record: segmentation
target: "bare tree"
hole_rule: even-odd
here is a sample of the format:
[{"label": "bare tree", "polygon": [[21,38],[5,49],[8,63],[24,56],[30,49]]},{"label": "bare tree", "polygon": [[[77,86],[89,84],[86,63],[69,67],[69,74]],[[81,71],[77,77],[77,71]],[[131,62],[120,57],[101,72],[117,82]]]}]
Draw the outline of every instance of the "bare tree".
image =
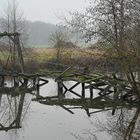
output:
[{"label": "bare tree", "polygon": [[108,120],[104,123],[101,122],[103,121],[99,121],[94,125],[96,125],[97,131],[101,131],[101,132],[105,131],[106,132],[111,136],[113,140],[138,140],[140,137],[139,129],[140,127],[140,120],[139,122],[140,116],[139,118],[140,113],[140,109],[138,108],[132,109],[134,110],[129,110],[125,108],[120,109],[116,110],[116,113],[112,116],[109,114],[112,112],[108,112],[107,115],[106,120]]},{"label": "bare tree", "polygon": [[27,40],[27,35],[28,33],[26,25],[27,23],[24,17],[23,12],[19,7],[19,6],[16,0],[7,0],[7,7],[4,9],[2,18],[1,19],[0,28],[2,32],[10,32],[14,33],[17,32],[21,33],[21,39],[23,43],[24,41],[24,44]]},{"label": "bare tree", "polygon": [[[16,33],[17,33],[17,32],[21,34],[20,37],[20,44],[23,48],[23,45],[25,45],[27,41],[28,37],[28,33],[26,25],[26,21],[24,17],[23,13],[18,4],[16,0],[7,0],[7,5],[3,11],[3,13],[0,24],[0,28],[1,32]],[[15,69],[16,65],[14,64],[19,63],[15,61],[18,61],[18,56],[16,48],[15,43],[14,43],[9,39],[8,41],[7,38],[4,38],[4,41],[2,42],[6,43],[7,41],[7,46],[9,46],[8,49],[9,55],[6,61],[6,66],[7,68],[7,64],[11,64],[15,67],[12,68]]]},{"label": "bare tree", "polygon": [[68,55],[70,58],[69,52],[72,51],[73,48],[77,48],[77,46],[70,40],[73,40],[69,38],[71,38],[71,34],[72,34],[68,28],[64,27],[62,26],[63,25],[59,26],[57,30],[51,35],[51,40],[52,44],[56,51],[56,59],[58,63],[62,62],[61,63],[64,61],[60,61],[66,59]]},{"label": "bare tree", "polygon": [[118,56],[121,61],[120,62],[128,80],[131,85],[140,99],[140,92],[137,84],[136,83],[136,79],[133,74],[131,69],[131,65],[135,62],[135,63],[139,63],[140,46],[139,41],[140,31],[139,33],[140,27],[140,1],[138,0],[90,0],[90,4],[89,5],[86,9],[84,13],[80,13],[76,12],[75,13],[71,13],[71,20],[69,21],[67,20],[68,25],[69,25],[73,28],[77,29],[77,28],[83,33],[83,37],[85,38],[87,42],[92,40],[91,39],[93,38],[101,42],[107,42],[113,46],[117,51]]},{"label": "bare tree", "polygon": [[85,13],[81,13],[75,12],[76,13],[71,13],[72,16],[71,21],[67,21],[71,26],[77,29],[78,28],[83,34],[86,39],[86,41],[91,41],[92,37],[96,37],[98,40],[107,41],[111,43],[112,45],[118,49],[123,46],[121,45],[122,41],[126,34],[128,30],[133,29],[140,21],[139,17],[140,15],[140,2],[137,0],[134,1],[130,0],[90,0],[90,6],[86,8],[86,12]]},{"label": "bare tree", "polygon": [[56,50],[56,59],[59,63],[60,59],[61,56],[60,55],[63,49],[63,44],[62,44],[65,39],[63,34],[57,31],[56,32],[52,34],[51,39],[52,43],[53,41],[54,47]]}]

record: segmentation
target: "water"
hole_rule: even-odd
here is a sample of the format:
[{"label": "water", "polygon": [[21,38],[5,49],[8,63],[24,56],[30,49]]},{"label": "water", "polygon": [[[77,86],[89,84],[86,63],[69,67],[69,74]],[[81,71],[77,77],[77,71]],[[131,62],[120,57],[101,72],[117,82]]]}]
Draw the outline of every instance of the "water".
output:
[{"label": "water", "polygon": [[[92,114],[91,112],[102,110],[97,108],[87,110],[84,108],[78,108],[67,110],[59,106],[55,105],[45,105],[38,102],[40,101],[31,101],[37,96],[29,94],[31,91],[26,91],[29,93],[24,94],[25,93],[23,89],[16,88],[14,91],[5,90],[5,91],[1,90],[2,95],[0,105],[0,129],[1,127],[0,136],[0,140],[78,140],[108,140],[117,139],[119,140],[124,139],[125,134],[128,139],[131,134],[136,140],[140,139],[139,131],[140,129],[140,123],[139,118],[140,109],[135,107],[127,108],[120,107],[120,108],[116,110],[114,115],[112,115],[112,110],[105,111],[106,107],[100,112],[94,113]],[[45,85],[40,88],[40,95],[45,96],[56,96],[58,92],[57,83],[53,79],[49,79],[49,83]],[[78,98],[69,92],[66,93],[66,98],[69,99]],[[13,127],[21,125],[21,128],[14,128],[8,131],[8,128],[13,121]],[[78,93],[81,93],[81,86],[79,85],[73,90]],[[71,81],[64,84],[68,87],[70,87],[76,83]],[[16,96],[11,96],[12,92],[19,93],[24,92]],[[7,80],[7,87],[12,86],[11,81]],[[31,92],[36,94],[36,90],[34,88]],[[89,91],[87,90],[85,95],[89,96]],[[96,97],[97,91],[93,90]],[[68,107],[72,107],[68,105],[64,107],[70,108]],[[90,112],[90,117],[89,117],[87,112]],[[4,132],[3,127],[7,128]],[[74,114],[70,113],[71,110]],[[3,94],[6,92],[8,94]]]}]

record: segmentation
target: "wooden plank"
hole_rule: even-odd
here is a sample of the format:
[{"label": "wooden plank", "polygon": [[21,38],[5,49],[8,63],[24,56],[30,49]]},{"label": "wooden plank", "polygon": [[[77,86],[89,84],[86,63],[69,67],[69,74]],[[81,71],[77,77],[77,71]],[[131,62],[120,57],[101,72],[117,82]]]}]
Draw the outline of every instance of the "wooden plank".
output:
[{"label": "wooden plank", "polygon": [[73,112],[68,108],[64,107],[66,106],[60,105],[60,107],[61,107],[67,111],[72,114],[74,114],[74,112]]},{"label": "wooden plank", "polygon": [[76,93],[75,91],[71,90],[70,91],[70,92],[77,96],[81,98],[82,96]]},{"label": "wooden plank", "polygon": [[105,88],[104,89],[104,90],[99,92],[98,94],[102,96],[104,96],[110,94],[110,91],[109,93],[105,93],[108,92],[111,87],[110,85]]},{"label": "wooden plank", "polygon": [[21,35],[21,34],[17,32],[13,33],[3,32],[5,33],[0,33],[1,38],[2,37],[7,36],[14,36]]},{"label": "wooden plank", "polygon": [[120,101],[116,100],[118,101],[111,100],[113,101],[101,101],[101,98],[99,97],[96,98],[91,101],[90,99],[60,99],[62,100],[58,99],[55,99],[51,100],[51,99],[44,101],[39,101],[39,103],[49,105],[56,105],[60,106],[64,105],[62,106],[66,105],[71,106],[75,107],[74,106],[78,107],[87,108],[99,109],[110,108],[110,106],[113,110],[113,108],[122,107],[137,107],[140,105],[136,104],[129,104],[125,102]]},{"label": "wooden plank", "polygon": [[70,67],[72,66],[69,67],[56,78],[56,81],[60,79],[59,78],[63,76],[64,74],[65,73],[72,68]]},{"label": "wooden plank", "polygon": [[72,87],[68,89],[70,91],[80,84],[80,82],[77,82],[77,83],[72,86]]},{"label": "wooden plank", "polygon": [[82,87],[82,98],[85,98],[85,83],[81,83]]},{"label": "wooden plank", "polygon": [[90,97],[92,100],[93,96],[93,90],[94,89],[90,88]]}]

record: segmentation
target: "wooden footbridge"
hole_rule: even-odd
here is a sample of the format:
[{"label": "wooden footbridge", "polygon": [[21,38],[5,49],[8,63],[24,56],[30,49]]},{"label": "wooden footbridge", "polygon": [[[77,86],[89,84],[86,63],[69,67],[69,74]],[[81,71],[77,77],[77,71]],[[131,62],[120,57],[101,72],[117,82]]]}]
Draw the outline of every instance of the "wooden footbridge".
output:
[{"label": "wooden footbridge", "polygon": [[[111,98],[121,100],[132,101],[137,102],[138,100],[138,99],[133,89],[126,80],[121,79],[119,78],[115,75],[109,75],[109,76],[101,74],[93,74],[77,73],[68,73],[66,71],[61,74],[55,79],[58,84],[59,89],[58,92],[63,98],[67,92],[69,92],[81,98],[87,98],[86,91],[88,89],[90,94],[88,98],[92,99],[96,97],[104,97],[111,96]],[[66,80],[67,81],[74,81],[75,83],[74,85],[69,88],[65,85]],[[81,93],[77,93],[73,90],[80,85],[81,85]],[[93,95],[95,95],[93,90],[95,90],[98,92],[96,96]],[[140,83],[136,83],[138,84],[139,87],[140,85]]]},{"label": "wooden footbridge", "polygon": [[[112,114],[114,114],[116,109],[125,108],[123,107],[130,108],[135,108],[139,107],[139,101],[135,93],[127,81],[118,78],[114,74],[111,78],[111,76],[107,76],[100,74],[89,74],[79,73],[75,72],[75,73],[70,72],[66,71],[61,73],[55,80],[57,82],[58,88],[58,92],[56,96],[41,96],[39,92],[33,100],[45,105],[54,105],[59,106],[66,110],[67,111],[72,114],[74,114],[73,109],[84,109],[89,117],[91,114],[103,111],[112,110]],[[73,85],[69,86],[67,85],[67,81],[72,81]],[[79,85],[81,90],[80,92],[75,90],[76,86],[77,88]],[[69,97],[68,99],[67,94],[72,95],[70,99]],[[90,109],[95,109],[99,111],[90,111]]]}]

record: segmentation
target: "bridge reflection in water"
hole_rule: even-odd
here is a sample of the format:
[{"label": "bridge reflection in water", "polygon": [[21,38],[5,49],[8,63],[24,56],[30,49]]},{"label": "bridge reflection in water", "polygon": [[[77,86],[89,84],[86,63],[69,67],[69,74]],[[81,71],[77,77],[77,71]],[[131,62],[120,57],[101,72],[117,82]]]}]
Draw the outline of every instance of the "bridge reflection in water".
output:
[{"label": "bridge reflection in water", "polygon": [[[19,79],[19,77],[4,77],[4,78],[2,77],[0,88],[0,131],[8,131],[13,129],[17,129],[21,128],[22,122],[26,114],[28,109],[31,102],[31,94],[32,96],[36,94],[34,94],[37,90],[39,86],[41,86],[45,85],[48,81],[40,78],[36,78],[35,80],[31,79]],[[44,82],[40,84],[38,83],[42,81]]]},{"label": "bridge reflection in water", "polygon": [[[122,94],[122,96],[118,96],[116,100],[116,98],[114,98],[114,88],[107,89],[110,91],[100,90],[99,89],[97,93],[94,93],[94,88],[90,89],[82,88],[85,87],[90,87],[88,86],[90,85],[77,82],[73,83],[73,84],[69,89],[65,83],[66,82],[58,81],[57,82],[57,88],[58,90],[57,95],[53,96],[42,96],[40,92],[40,89],[49,81],[42,79],[44,78],[40,78],[36,80],[38,81],[28,80],[29,81],[25,83],[15,84],[13,84],[13,78],[9,83],[9,79],[7,84],[5,84],[6,82],[0,87],[0,131],[8,131],[14,129],[18,129],[22,127],[22,121],[23,121],[31,102],[31,101],[35,101],[38,103],[48,106],[54,106],[52,105],[58,106],[70,113],[73,115],[76,109],[80,109],[84,110],[89,117],[94,114],[97,113],[111,110],[112,115],[116,115],[117,110],[122,110],[125,108],[129,110],[133,109],[134,110],[134,115],[131,114],[131,119],[129,123],[125,129],[125,134],[122,135],[127,139],[127,138],[131,138],[137,125],[139,118],[140,111],[139,107],[139,103],[134,100],[128,98],[126,98],[130,100],[122,100],[122,97],[127,94]],[[81,84],[81,93],[74,91],[74,88]],[[87,94],[85,90],[89,90],[88,95],[89,93],[89,97],[85,96]],[[75,96],[68,97],[65,95],[70,94],[74,95]],[[102,90],[107,88],[102,86]],[[111,93],[112,94],[107,94],[107,93]]]},{"label": "bridge reflection in water", "polygon": [[[45,105],[54,105],[62,107],[64,109],[72,114],[74,114],[73,109],[84,109],[86,112],[88,116],[89,116],[94,113],[105,111],[112,110],[112,115],[114,114],[116,109],[124,108],[125,107],[129,108],[138,107],[139,105],[139,101],[131,88],[132,87],[127,86],[122,83],[117,85],[116,81],[112,81],[115,83],[111,84],[110,81],[113,79],[106,80],[98,78],[99,77],[92,79],[92,83],[90,79],[82,80],[81,82],[71,78],[73,84],[69,87],[67,86],[65,77],[63,75],[63,78],[58,78],[55,80],[57,83],[57,95],[53,96],[42,96],[39,91],[39,86],[36,93],[36,98],[33,99],[33,100]],[[98,109],[98,111],[92,112],[88,111],[91,109]],[[80,92],[75,90],[79,85],[81,90]],[[66,96],[67,94],[71,95],[71,99]]]}]

